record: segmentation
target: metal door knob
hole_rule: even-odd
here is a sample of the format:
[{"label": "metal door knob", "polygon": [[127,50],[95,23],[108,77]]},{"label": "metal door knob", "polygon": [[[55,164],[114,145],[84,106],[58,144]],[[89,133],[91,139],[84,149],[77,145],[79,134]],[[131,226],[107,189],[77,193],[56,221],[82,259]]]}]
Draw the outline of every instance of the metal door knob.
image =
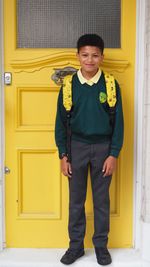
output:
[{"label": "metal door knob", "polygon": [[10,169],[6,166],[5,167],[5,174],[6,174],[10,173]]}]

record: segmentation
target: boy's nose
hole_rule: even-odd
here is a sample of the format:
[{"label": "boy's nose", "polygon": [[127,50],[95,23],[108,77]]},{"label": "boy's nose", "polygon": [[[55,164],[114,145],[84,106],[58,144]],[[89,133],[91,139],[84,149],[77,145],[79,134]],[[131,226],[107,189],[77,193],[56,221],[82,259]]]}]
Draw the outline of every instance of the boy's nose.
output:
[{"label": "boy's nose", "polygon": [[92,57],[88,57],[88,62],[91,63],[92,61]]}]

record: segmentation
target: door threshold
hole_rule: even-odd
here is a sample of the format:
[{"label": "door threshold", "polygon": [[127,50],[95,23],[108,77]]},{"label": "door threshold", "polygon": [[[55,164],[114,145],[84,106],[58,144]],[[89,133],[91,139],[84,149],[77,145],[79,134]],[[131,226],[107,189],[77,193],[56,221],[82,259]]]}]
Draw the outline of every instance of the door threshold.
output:
[{"label": "door threshold", "polygon": [[[0,267],[55,267],[64,266],[60,261],[60,259],[64,253],[66,249],[36,248],[6,248],[0,252]],[[141,258],[141,254],[139,250],[131,249],[109,249],[112,256],[113,263],[108,266],[117,267],[150,267],[150,262],[144,262]],[[96,260],[95,253],[93,249],[85,249],[85,255],[81,258],[76,261],[75,266],[80,267],[94,267],[99,266]]]}]

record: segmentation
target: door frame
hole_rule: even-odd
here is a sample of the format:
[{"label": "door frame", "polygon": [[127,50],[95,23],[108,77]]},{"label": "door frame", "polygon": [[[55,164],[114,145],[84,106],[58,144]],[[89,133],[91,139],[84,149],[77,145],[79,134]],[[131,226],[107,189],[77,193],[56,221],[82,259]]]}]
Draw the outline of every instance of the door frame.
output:
[{"label": "door frame", "polygon": [[[140,130],[143,129],[143,115],[144,117],[143,108],[144,90],[140,90],[144,87],[144,75],[145,53],[145,47],[144,43],[145,33],[145,12],[146,0],[136,0],[136,33],[137,31],[136,40],[136,47],[135,82],[135,109],[134,142],[134,175],[133,179],[134,185],[134,197],[133,201],[134,203],[133,230],[134,228],[133,239],[133,246],[137,249],[141,247],[141,222],[140,218],[141,212],[141,204],[142,198],[141,194],[142,184],[142,171],[143,167],[142,162],[142,156],[141,154],[143,142],[143,132]],[[0,80],[0,99],[1,103],[0,118],[0,166],[1,164],[0,173],[0,250],[3,250],[5,247],[5,193],[5,182],[4,165],[5,155],[4,146],[5,142],[4,107],[4,83],[3,79],[4,75],[4,63],[3,56],[4,52],[3,41],[4,41],[3,34],[4,25],[3,20],[3,4],[4,0],[1,0],[0,3],[0,62],[0,73],[2,73]]]},{"label": "door frame", "polygon": [[142,218],[141,214],[142,198],[142,194],[143,172],[144,167],[143,156],[144,128],[143,122],[144,120],[144,92],[145,80],[146,48],[145,41],[146,31],[145,33],[146,25],[146,4],[148,0],[136,0],[136,40],[135,73],[135,84],[134,89],[135,89],[134,112],[134,116],[135,120],[134,125],[134,187],[133,185],[134,191],[134,210],[133,208],[134,215],[133,226],[134,224],[133,231],[133,237],[134,247],[137,249],[142,249]]},{"label": "door frame", "polygon": [[0,49],[0,74],[1,72],[0,79],[0,252],[5,246],[5,195],[4,191],[5,187],[5,181],[4,176],[5,178],[4,169],[4,165],[5,153],[4,149],[5,145],[5,135],[4,112],[4,79],[3,81],[4,74],[4,49],[3,45],[4,41],[3,32],[4,27],[3,18],[3,0],[1,0],[0,3]]}]

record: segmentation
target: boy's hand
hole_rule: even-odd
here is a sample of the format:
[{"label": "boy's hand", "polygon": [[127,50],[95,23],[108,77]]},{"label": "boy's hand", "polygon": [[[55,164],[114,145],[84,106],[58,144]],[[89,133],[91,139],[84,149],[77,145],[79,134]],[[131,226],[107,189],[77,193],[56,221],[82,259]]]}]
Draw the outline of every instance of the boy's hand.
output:
[{"label": "boy's hand", "polygon": [[105,161],[103,165],[102,173],[103,172],[104,173],[103,177],[104,177],[112,175],[116,168],[116,164],[117,160],[116,158],[112,156],[108,156],[108,157]]},{"label": "boy's hand", "polygon": [[61,159],[61,170],[64,175],[67,176],[71,178],[72,172],[71,168],[71,164],[68,162],[67,161],[67,157],[63,157],[63,159]]}]

